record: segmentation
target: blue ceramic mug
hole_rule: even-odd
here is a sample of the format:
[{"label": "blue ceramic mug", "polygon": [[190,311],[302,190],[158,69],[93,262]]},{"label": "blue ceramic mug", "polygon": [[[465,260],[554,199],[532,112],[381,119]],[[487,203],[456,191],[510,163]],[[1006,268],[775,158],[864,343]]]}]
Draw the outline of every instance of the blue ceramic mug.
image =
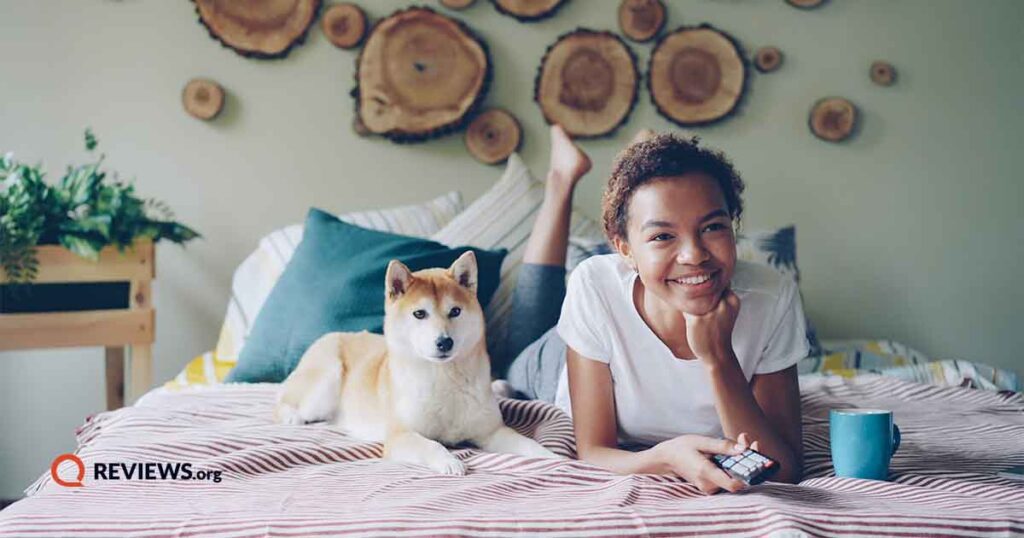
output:
[{"label": "blue ceramic mug", "polygon": [[850,409],[831,409],[830,414],[830,432],[831,454],[836,476],[880,480],[887,480],[890,459],[899,447],[901,438],[899,427],[894,424],[892,411],[852,408]]}]

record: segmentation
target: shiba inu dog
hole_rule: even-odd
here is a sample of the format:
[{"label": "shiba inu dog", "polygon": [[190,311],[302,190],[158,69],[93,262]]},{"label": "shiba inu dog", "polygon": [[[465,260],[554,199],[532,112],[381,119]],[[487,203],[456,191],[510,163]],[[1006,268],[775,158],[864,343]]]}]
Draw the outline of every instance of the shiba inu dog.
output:
[{"label": "shiba inu dog", "polygon": [[427,269],[413,273],[398,260],[391,261],[386,271],[384,336],[371,333],[328,333],[317,340],[306,352],[280,389],[275,415],[277,422],[295,424],[327,419],[357,438],[384,442],[384,458],[426,466],[443,474],[464,475],[466,466],[445,448],[467,441],[486,451],[509,453],[535,457],[559,458],[536,442],[505,426],[490,384],[490,361],[486,350],[484,316],[477,298],[477,266],[474,253],[468,250],[447,269]]}]

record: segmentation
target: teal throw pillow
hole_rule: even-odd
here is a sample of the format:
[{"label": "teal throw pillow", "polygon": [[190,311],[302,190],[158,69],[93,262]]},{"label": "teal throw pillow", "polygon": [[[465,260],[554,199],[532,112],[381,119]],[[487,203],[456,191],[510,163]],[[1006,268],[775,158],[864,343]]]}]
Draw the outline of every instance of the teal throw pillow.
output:
[{"label": "teal throw pillow", "polygon": [[303,238],[258,315],[235,368],[227,376],[226,382],[282,382],[295,367],[308,347],[323,334],[335,331],[356,332],[364,330],[383,333],[385,272],[390,259],[399,259],[413,271],[434,267],[448,267],[465,251],[474,250],[478,265],[478,300],[485,306],[499,284],[500,266],[508,250],[491,251],[468,247],[452,248],[430,240],[371,230],[343,222],[329,213],[313,208],[307,215]]}]

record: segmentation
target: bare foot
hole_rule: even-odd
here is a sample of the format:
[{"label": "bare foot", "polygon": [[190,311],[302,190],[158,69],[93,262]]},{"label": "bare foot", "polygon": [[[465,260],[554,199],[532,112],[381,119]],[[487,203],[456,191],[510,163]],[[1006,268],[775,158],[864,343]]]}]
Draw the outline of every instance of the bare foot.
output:
[{"label": "bare foot", "polygon": [[656,134],[653,130],[646,128],[638,131],[634,136],[629,145],[631,145],[645,141],[655,136]]},{"label": "bare foot", "polygon": [[592,165],[590,158],[576,145],[560,125],[556,124],[551,127],[550,167],[548,181],[570,189],[574,187],[578,180],[590,170]]}]

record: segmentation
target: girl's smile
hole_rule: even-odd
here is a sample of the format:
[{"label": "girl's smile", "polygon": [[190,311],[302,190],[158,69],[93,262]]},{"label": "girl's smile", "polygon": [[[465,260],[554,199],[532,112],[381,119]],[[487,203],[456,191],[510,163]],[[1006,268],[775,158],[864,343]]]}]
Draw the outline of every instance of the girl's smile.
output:
[{"label": "girl's smile", "polygon": [[644,303],[648,309],[659,310],[666,308],[678,316],[683,312],[701,316],[714,308],[731,280],[735,267],[736,250],[731,218],[721,189],[713,178],[704,173],[695,172],[673,177],[656,179],[637,188],[628,204],[627,237],[617,242],[618,249],[636,268],[645,291]]}]

